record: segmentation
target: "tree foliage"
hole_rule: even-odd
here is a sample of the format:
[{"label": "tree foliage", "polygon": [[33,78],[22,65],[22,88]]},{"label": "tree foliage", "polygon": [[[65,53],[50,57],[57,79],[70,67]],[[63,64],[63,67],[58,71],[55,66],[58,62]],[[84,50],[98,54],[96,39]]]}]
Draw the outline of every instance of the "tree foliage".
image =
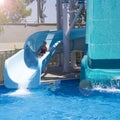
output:
[{"label": "tree foliage", "polygon": [[[75,25],[76,27],[80,27],[86,24],[86,2],[83,2],[83,1],[85,1],[85,0],[79,0],[79,1],[78,0],[70,0],[70,10],[71,12],[70,12],[70,18],[72,18],[73,19],[77,13],[77,12],[80,8],[81,10],[77,18],[77,20],[76,20],[76,25]],[[80,2],[82,2],[81,4]],[[81,7],[83,7],[81,8]],[[81,6],[82,5],[82,6]]]},{"label": "tree foliage", "polygon": [[22,0],[4,0],[4,4],[0,7],[0,24],[2,24],[6,22],[14,23],[19,22],[21,22],[23,18],[24,18],[30,15],[31,13],[31,9],[27,10],[29,9],[26,9],[26,6]]},{"label": "tree foliage", "polygon": [[[86,3],[83,3],[83,7],[79,15],[76,23],[78,27],[83,26],[81,25],[86,24]],[[79,4],[75,6],[75,9],[79,9],[80,5]]]},{"label": "tree foliage", "polygon": [[[43,23],[45,22],[45,17],[47,17],[44,13],[46,9],[45,5],[46,1],[47,0],[37,0],[38,10],[38,18],[40,18],[40,22]],[[39,22],[39,21],[38,20],[38,22]]]},{"label": "tree foliage", "polygon": [[24,4],[25,3],[27,5],[28,5],[34,1],[36,0],[22,0]]},{"label": "tree foliage", "polygon": [[86,21],[86,7],[84,2],[83,7],[80,14],[79,15],[77,22],[78,23],[78,27],[79,27],[84,23],[85,25]]},{"label": "tree foliage", "polygon": [[[45,21],[45,17],[47,17],[44,13],[46,9],[45,5],[47,0],[36,0],[37,1],[37,5],[38,19],[38,24],[39,22],[44,23]],[[34,0],[23,0],[23,2],[27,5],[28,5],[34,1],[36,1]]]}]

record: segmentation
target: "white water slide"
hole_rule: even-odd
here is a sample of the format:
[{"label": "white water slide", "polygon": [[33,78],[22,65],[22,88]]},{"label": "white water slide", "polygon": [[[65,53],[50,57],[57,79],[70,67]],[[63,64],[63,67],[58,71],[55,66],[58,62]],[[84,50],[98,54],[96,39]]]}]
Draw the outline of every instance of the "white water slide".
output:
[{"label": "white water slide", "polygon": [[[61,42],[63,39],[63,32],[61,31],[41,31],[43,32],[39,32],[35,33],[29,37],[28,38],[25,43],[24,48],[14,55],[6,60],[5,62],[4,69],[4,85],[8,88],[22,88],[20,87],[29,88],[34,88],[38,87],[41,79],[41,74],[44,70],[46,65],[50,60],[53,56],[56,51],[57,51],[59,47],[58,47]],[[70,34],[70,39],[72,40],[78,38],[85,37],[85,28],[80,28],[82,29],[73,29]],[[36,54],[36,52],[42,44],[44,40],[45,42],[46,40],[48,50],[43,57],[39,58]]]}]

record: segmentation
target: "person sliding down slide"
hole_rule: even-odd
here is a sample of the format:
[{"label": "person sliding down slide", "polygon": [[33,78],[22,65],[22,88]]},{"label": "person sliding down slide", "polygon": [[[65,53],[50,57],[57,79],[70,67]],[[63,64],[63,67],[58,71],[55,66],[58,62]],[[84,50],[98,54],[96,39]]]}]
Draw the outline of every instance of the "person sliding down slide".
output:
[{"label": "person sliding down slide", "polygon": [[47,49],[46,45],[47,43],[45,40],[42,45],[43,46],[39,46],[41,47],[39,48],[37,53],[39,56],[40,57],[41,57],[46,53]]}]

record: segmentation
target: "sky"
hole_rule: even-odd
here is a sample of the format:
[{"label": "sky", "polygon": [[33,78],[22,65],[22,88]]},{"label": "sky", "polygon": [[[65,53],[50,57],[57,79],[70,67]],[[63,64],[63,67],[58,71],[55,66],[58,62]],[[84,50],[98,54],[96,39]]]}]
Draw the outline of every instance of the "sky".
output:
[{"label": "sky", "polygon": [[[45,10],[45,14],[47,17],[45,19],[45,23],[56,23],[56,0],[47,0],[46,5],[45,3],[46,9]],[[37,20],[37,3],[35,0],[34,2],[27,7],[27,8],[31,8],[32,9],[32,13],[31,16],[27,17],[27,21],[31,23],[31,22],[35,23]]]}]

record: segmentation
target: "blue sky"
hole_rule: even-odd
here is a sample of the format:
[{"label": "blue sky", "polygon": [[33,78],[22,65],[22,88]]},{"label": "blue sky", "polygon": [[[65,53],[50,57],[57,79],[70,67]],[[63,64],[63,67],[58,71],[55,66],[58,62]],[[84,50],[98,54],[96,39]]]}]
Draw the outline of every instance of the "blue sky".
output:
[{"label": "blue sky", "polygon": [[[56,23],[56,0],[47,0],[46,4],[45,5],[46,7],[45,14],[47,17],[45,19],[45,23]],[[29,22],[33,22],[37,21],[37,3],[35,0],[33,3],[28,6],[28,8],[31,8],[32,9],[32,13],[31,16],[27,17],[27,21]]]}]

